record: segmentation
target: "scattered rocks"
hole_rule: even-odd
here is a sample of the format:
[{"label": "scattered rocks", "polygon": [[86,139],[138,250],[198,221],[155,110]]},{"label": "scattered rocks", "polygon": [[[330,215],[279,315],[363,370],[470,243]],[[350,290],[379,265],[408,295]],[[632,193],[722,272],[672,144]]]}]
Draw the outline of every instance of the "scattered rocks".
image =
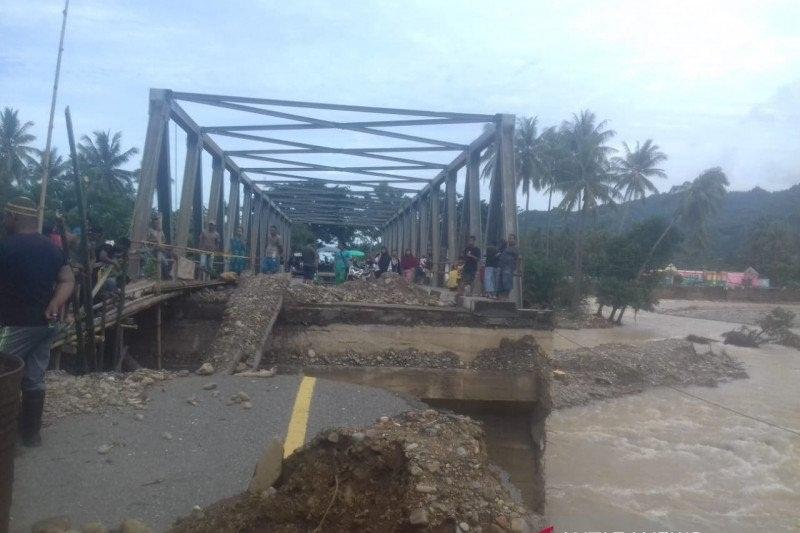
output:
[{"label": "scattered rocks", "polygon": [[145,369],[140,369],[133,372],[126,373],[104,372],[75,376],[62,371],[48,371],[46,375],[46,383],[48,391],[45,407],[45,418],[51,420],[74,414],[101,413],[111,410],[132,407],[136,409],[145,409],[149,401],[148,390],[161,382],[178,377],[179,372],[160,371]]},{"label": "scattered rocks", "polygon": [[135,415],[134,413],[134,419],[138,421],[140,421],[144,420],[144,415],[140,413],[136,413]]},{"label": "scattered rocks", "polygon": [[208,376],[214,374],[215,370],[214,366],[211,363],[207,362],[201,365],[196,371],[197,374],[203,376]]},{"label": "scattered rocks", "polygon": [[166,432],[166,431],[161,434],[162,439],[167,440],[171,440],[173,439],[173,435],[169,432]]},{"label": "scattered rocks", "polygon": [[252,478],[247,489],[252,493],[256,493],[269,490],[281,474],[284,450],[283,443],[280,439],[274,438],[267,443],[257,464]]},{"label": "scattered rocks", "polygon": [[250,401],[250,397],[246,392],[242,391],[240,391],[230,397],[230,401],[234,403],[239,403],[239,404]]},{"label": "scattered rocks", "polygon": [[269,369],[263,369],[254,371],[252,370],[237,371],[235,375],[240,377],[257,378],[270,378],[275,376],[277,372],[277,367],[273,367]]},{"label": "scattered rocks", "polygon": [[113,449],[113,445],[109,444],[104,444],[99,446],[96,450],[98,454],[102,455],[106,455],[107,454]]},{"label": "scattered rocks", "polygon": [[418,508],[411,512],[408,519],[410,524],[416,526],[421,526],[428,525],[429,520],[427,511],[423,508]]},{"label": "scattered rocks", "polygon": [[202,388],[208,391],[217,389],[218,385],[217,384],[213,382],[209,382],[209,383],[204,384]]}]

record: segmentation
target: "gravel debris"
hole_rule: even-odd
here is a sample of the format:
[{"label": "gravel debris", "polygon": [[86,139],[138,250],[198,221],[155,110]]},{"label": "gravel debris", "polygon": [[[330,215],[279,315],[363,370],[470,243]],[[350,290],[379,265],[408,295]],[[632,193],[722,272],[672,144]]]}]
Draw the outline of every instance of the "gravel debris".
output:
[{"label": "gravel debris", "polygon": [[[488,463],[483,432],[479,424],[467,417],[427,410],[408,412],[357,431],[349,428],[324,431],[285,460],[272,494],[267,497],[247,492],[221,501],[177,521],[170,531],[178,533],[279,531],[283,532],[330,531],[405,531],[416,526],[436,531],[513,531],[513,526],[535,527],[542,524],[540,517],[526,510],[503,484],[500,471]],[[453,452],[458,447],[472,450],[477,448],[477,453],[461,457]],[[427,429],[437,428],[433,436]],[[409,450],[408,443],[419,445]],[[330,439],[334,432],[339,438]],[[352,438],[359,433],[363,438]]]},{"label": "gravel debris", "polygon": [[47,371],[46,376],[47,392],[45,406],[45,419],[52,420],[69,415],[85,413],[100,413],[117,408],[132,407],[136,409],[145,409],[149,400],[147,392],[149,388],[165,380],[177,378],[181,375],[176,372],[141,369],[128,373],[104,372],[75,376],[62,371]]},{"label": "gravel debris", "polygon": [[267,325],[274,315],[280,311],[279,304],[289,283],[288,277],[281,275],[242,275],[235,288],[229,291],[226,299],[227,303],[222,321],[216,337],[206,352],[204,359],[218,369],[228,369],[237,361],[245,361],[254,356],[261,347]]},{"label": "gravel debris", "polygon": [[347,302],[383,304],[398,304],[424,306],[441,306],[439,298],[431,295],[428,291],[412,283],[408,283],[405,279],[394,273],[386,273],[377,279],[349,281],[337,286],[312,285],[304,284],[293,284],[289,286],[287,298],[293,303],[300,304],[313,304]]},{"label": "gravel debris", "polygon": [[667,339],[638,345],[606,344],[594,347],[554,352],[551,362],[552,366],[561,372],[553,382],[552,389],[554,408],[561,408],[584,404],[593,400],[602,399],[640,392],[646,388],[665,385],[692,385],[715,386],[720,382],[748,377],[741,363],[733,359],[723,350],[713,345],[705,345],[697,348],[690,342],[680,339]]}]

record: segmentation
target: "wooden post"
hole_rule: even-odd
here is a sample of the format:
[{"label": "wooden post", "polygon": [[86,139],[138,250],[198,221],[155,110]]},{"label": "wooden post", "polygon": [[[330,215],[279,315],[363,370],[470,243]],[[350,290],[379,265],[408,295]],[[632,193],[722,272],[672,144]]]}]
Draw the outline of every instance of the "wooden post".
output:
[{"label": "wooden post", "polygon": [[183,250],[188,244],[190,228],[194,206],[195,192],[199,165],[201,154],[201,142],[199,136],[192,132],[187,132],[187,148],[184,171],[184,177],[181,191],[180,204],[180,209],[178,215],[175,244],[178,248],[175,253],[183,254]]},{"label": "wooden post", "polygon": [[[167,90],[151,89],[150,96],[148,126],[142,156],[130,236],[134,250],[139,248],[146,237],[150,220],[152,203],[161,157],[160,153],[163,147],[165,137],[168,137],[169,112],[169,94]],[[139,261],[131,261],[131,274],[138,274]]]},{"label": "wooden post", "polygon": [[431,237],[432,260],[434,272],[433,286],[439,286],[439,274],[442,270],[441,265],[441,245],[440,241],[441,233],[440,206],[440,185],[437,184],[431,187],[430,198],[430,215]]},{"label": "wooden post", "polygon": [[[499,176],[502,186],[502,210],[503,234],[506,239],[513,234],[518,238],[517,220],[516,185],[514,153],[514,139],[515,115],[500,115],[498,122],[498,161]],[[520,271],[519,275],[515,275],[512,292],[509,296],[511,300],[516,302],[518,306],[522,307],[522,279]]]},{"label": "wooden post", "polygon": [[446,211],[447,233],[447,260],[451,265],[457,261],[458,257],[457,230],[456,193],[456,172],[450,171],[447,176],[445,182],[446,188],[445,192],[446,196]]}]

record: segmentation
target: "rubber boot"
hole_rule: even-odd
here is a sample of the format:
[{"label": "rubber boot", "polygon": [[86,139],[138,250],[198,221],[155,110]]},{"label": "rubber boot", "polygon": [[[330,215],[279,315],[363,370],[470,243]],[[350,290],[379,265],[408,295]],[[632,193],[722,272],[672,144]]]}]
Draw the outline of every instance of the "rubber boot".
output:
[{"label": "rubber boot", "polygon": [[32,391],[23,391],[20,412],[19,428],[23,447],[35,447],[40,446],[42,441],[40,433],[42,422],[45,394],[45,390],[36,390]]}]

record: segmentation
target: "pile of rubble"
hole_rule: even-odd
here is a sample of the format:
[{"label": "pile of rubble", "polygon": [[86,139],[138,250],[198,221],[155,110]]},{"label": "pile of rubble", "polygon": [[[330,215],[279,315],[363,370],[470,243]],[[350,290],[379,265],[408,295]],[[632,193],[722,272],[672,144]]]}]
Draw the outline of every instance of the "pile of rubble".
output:
[{"label": "pile of rubble", "polygon": [[45,407],[45,417],[50,420],[73,414],[102,412],[110,408],[132,407],[136,409],[143,409],[148,401],[147,391],[152,386],[165,380],[188,374],[188,372],[175,372],[141,369],[128,373],[120,373],[106,372],[75,376],[62,371],[51,371],[46,374],[47,393]]},{"label": "pile of rubble", "polygon": [[549,374],[547,354],[543,351],[534,337],[526,336],[516,340],[502,339],[498,347],[482,350],[476,358],[467,363],[452,352],[431,352],[414,349],[391,349],[367,354],[354,351],[348,351],[336,353],[319,353],[312,349],[305,352],[292,351],[287,353],[271,351],[269,364],[290,369],[296,366],[358,366],[441,368],[452,368],[522,372],[528,371]]},{"label": "pile of rubble", "polygon": [[305,366],[372,366],[442,368],[457,368],[463,366],[462,361],[452,352],[437,353],[420,351],[412,348],[401,350],[391,349],[376,353],[366,354],[350,351],[342,353],[317,353],[314,349],[306,352],[294,352],[282,354],[272,353],[274,358],[271,363],[280,367]]},{"label": "pile of rubble", "polygon": [[604,399],[639,392],[649,387],[688,385],[716,386],[718,382],[748,377],[741,363],[733,359],[723,350],[711,344],[697,345],[683,339],[667,339],[638,345],[606,344],[590,348],[557,351],[552,355],[553,377],[553,394],[554,407],[560,408],[584,404],[596,399]]},{"label": "pile of rubble", "polygon": [[330,286],[299,284],[293,284],[289,288],[287,297],[294,303],[303,304],[335,303],[342,302],[415,305],[422,306],[441,306],[439,299],[417,285],[408,282],[400,276],[394,273],[386,273],[377,279],[348,281],[338,286]]},{"label": "pile of rubble", "polygon": [[280,464],[280,453],[264,453],[272,465],[258,465],[255,476],[274,471],[273,486],[251,485],[251,491],[195,511],[191,515],[176,522],[171,531],[175,533],[282,531],[287,532],[327,531],[367,531],[384,532],[417,530],[458,532],[477,531],[538,531],[542,520],[513,499],[498,470],[488,463],[483,431],[477,423],[468,418],[428,410],[409,412],[394,418],[383,417],[372,427],[365,429],[340,429],[323,432]]},{"label": "pile of rubble", "polygon": [[265,334],[270,330],[269,326],[280,310],[284,294],[289,283],[287,276],[275,275],[243,275],[234,289],[229,292],[223,319],[215,339],[206,352],[205,359],[215,369],[235,367],[238,363],[254,356],[261,349]]}]

